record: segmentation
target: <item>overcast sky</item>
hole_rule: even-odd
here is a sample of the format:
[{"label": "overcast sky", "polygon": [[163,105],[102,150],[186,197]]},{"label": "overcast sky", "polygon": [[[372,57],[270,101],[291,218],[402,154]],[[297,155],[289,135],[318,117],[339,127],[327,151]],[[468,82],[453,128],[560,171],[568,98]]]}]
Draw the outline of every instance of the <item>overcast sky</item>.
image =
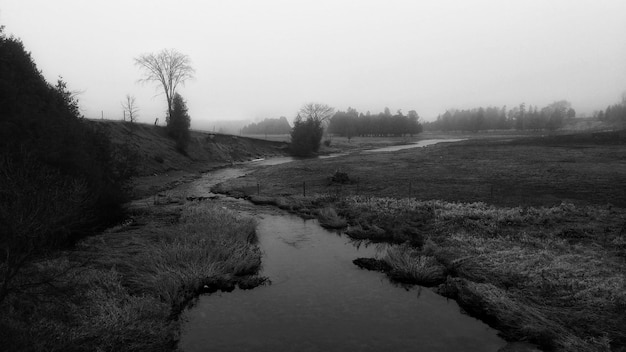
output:
[{"label": "overcast sky", "polygon": [[136,96],[141,121],[153,122],[155,117],[163,117],[166,109],[164,97],[155,86],[137,84],[141,73],[132,60],[141,54],[172,48],[189,56],[196,71],[196,78],[178,90],[185,97],[195,127],[201,121],[285,116],[291,119],[303,103],[322,102],[343,111],[350,106],[362,112],[378,113],[388,106],[393,112],[415,110],[424,120],[431,120],[449,108],[467,109],[481,106],[515,106],[522,102],[542,107],[556,100],[568,99],[579,113],[589,113],[617,102],[626,88],[626,0],[453,1],[341,0],[152,1],[122,0],[91,1],[79,0],[0,0],[0,24],[5,25],[5,33],[19,36],[48,81],[53,82],[62,75],[70,89],[84,92],[78,97],[86,117],[122,118],[121,102],[127,94]]}]

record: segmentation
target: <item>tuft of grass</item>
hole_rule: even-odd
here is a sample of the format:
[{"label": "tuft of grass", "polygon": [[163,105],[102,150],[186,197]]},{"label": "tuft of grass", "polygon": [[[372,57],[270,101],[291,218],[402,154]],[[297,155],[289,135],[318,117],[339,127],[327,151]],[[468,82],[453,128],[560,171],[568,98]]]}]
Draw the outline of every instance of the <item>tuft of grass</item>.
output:
[{"label": "tuft of grass", "polygon": [[531,297],[525,298],[513,295],[509,292],[489,283],[478,283],[458,278],[449,278],[440,290],[444,295],[456,299],[460,306],[471,314],[499,327],[505,339],[515,341],[526,340],[539,346],[545,350],[574,351],[611,351],[611,341],[607,334],[594,337],[582,337],[562,322],[555,318],[554,314],[560,315],[560,308],[547,306],[534,302]]},{"label": "tuft of grass", "polygon": [[404,246],[396,246],[389,248],[383,260],[391,267],[389,275],[393,280],[405,283],[417,284],[424,286],[433,286],[445,282],[446,276],[446,268],[438,262],[434,257],[420,254],[420,251],[406,245]]},{"label": "tuft of grass", "polygon": [[197,202],[148,208],[136,222],[145,225],[116,228],[78,243],[75,251],[60,254],[29,265],[26,273],[17,279],[23,289],[20,293],[10,296],[0,308],[0,339],[8,350],[41,351],[169,351],[175,348],[179,328],[177,316],[189,300],[198,295],[206,284],[236,282],[239,276],[248,287],[253,281],[260,285],[263,280],[249,280],[260,268],[261,254],[256,244],[255,221],[218,206]]},{"label": "tuft of grass", "polygon": [[[626,324],[626,283],[622,224],[619,212],[612,208],[603,207],[577,206],[567,203],[551,207],[523,207],[503,208],[480,203],[463,204],[432,201],[403,200],[351,197],[344,200],[345,209],[358,215],[357,219],[375,226],[383,219],[393,217],[398,220],[397,228],[407,224],[415,227],[415,219],[411,214],[432,214],[420,222],[426,230],[423,246],[402,246],[391,249],[384,260],[394,268],[388,274],[393,278],[422,284],[423,275],[441,280],[444,273],[456,279],[446,283],[444,292],[453,287],[453,295],[467,311],[487,321],[512,340],[530,339],[543,347],[560,351],[577,350],[600,350],[606,347],[616,348],[626,346],[626,332],[622,329]],[[387,242],[395,241],[390,233],[386,232]]]},{"label": "tuft of grass", "polygon": [[338,215],[334,208],[330,207],[326,207],[318,210],[317,217],[321,226],[326,228],[333,229],[339,229],[347,227],[347,221]]}]

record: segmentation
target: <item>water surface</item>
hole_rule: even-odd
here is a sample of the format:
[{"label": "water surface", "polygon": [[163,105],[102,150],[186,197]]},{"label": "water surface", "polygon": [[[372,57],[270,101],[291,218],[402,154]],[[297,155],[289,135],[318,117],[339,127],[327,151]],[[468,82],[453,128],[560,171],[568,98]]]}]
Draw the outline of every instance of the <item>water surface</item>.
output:
[{"label": "water surface", "polygon": [[451,142],[456,142],[466,140],[464,139],[430,139],[428,140],[423,140],[413,143],[401,145],[397,145],[367,150],[364,152],[390,152],[408,149],[423,147],[440,143]]},{"label": "water surface", "polygon": [[377,253],[377,247],[356,246],[346,238],[325,230],[314,220],[305,221],[296,216],[260,214],[258,230],[260,245],[264,253],[262,274],[272,279],[272,284],[247,291],[237,290],[230,293],[218,293],[201,297],[196,306],[186,312],[180,347],[185,351],[461,351],[496,351],[506,343],[496,336],[496,331],[477,320],[460,313],[456,303],[435,294],[428,289],[413,288],[405,289],[390,283],[384,275],[359,269],[351,261],[358,257],[374,257]]}]

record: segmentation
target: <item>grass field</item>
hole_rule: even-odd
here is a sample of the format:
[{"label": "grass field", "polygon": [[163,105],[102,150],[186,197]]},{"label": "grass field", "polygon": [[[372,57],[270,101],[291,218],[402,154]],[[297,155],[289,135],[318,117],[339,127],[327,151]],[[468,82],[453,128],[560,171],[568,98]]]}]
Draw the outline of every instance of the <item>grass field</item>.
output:
[{"label": "grass field", "polygon": [[132,209],[133,221],[80,242],[74,250],[58,253],[30,264],[17,280],[20,291],[10,296],[0,308],[0,338],[3,348],[14,351],[171,351],[175,348],[179,333],[178,315],[187,303],[203,291],[233,288],[235,284],[247,288],[257,285],[263,280],[254,276],[261,264],[261,254],[256,244],[255,225],[253,218],[245,218],[221,207],[203,203],[169,199],[155,204],[139,204]]},{"label": "grass field", "polygon": [[[540,139],[478,139],[446,145],[439,145],[390,153],[366,153],[322,160],[314,159],[303,160],[259,170],[254,175],[228,183],[228,189],[251,194],[257,190],[256,183],[260,184],[261,195],[274,196],[302,194],[303,181],[309,193],[355,195],[361,194],[382,197],[413,197],[424,200],[436,199],[450,201],[473,202],[479,201],[502,206],[520,206],[557,205],[564,201],[582,205],[595,204],[626,207],[626,149],[623,139],[601,143],[594,142],[591,138],[587,140],[568,140],[564,138]],[[332,183],[328,179],[337,171],[346,173],[351,181],[343,184]]]},{"label": "grass field", "polygon": [[527,340],[546,350],[573,351],[623,350],[626,345],[626,215],[626,138],[623,132],[583,135],[521,138],[505,136],[389,153],[360,153],[338,158],[304,160],[259,170],[253,174],[218,185],[216,191],[247,197],[254,202],[273,204],[308,217],[318,217],[322,225],[341,229],[353,238],[393,243],[386,255],[376,260],[389,276],[398,281],[435,286],[440,293],[456,299],[465,310],[500,330],[505,338],[514,341]]}]

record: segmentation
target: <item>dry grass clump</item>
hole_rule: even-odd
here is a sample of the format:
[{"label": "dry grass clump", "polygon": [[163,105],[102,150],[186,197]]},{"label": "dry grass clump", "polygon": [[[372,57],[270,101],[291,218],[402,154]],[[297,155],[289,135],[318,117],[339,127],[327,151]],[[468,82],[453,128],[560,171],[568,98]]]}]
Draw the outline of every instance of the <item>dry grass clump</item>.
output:
[{"label": "dry grass clump", "polygon": [[434,257],[421,254],[419,250],[416,250],[408,246],[396,246],[388,249],[386,255],[383,260],[391,267],[390,277],[396,281],[417,284],[425,286],[433,286],[444,282],[446,278],[446,269]]},{"label": "dry grass clump", "polygon": [[457,278],[449,278],[444,285],[440,288],[440,292],[449,297],[456,299],[460,306],[472,315],[480,318],[499,328],[506,339],[515,341],[526,340],[537,345],[546,350],[573,351],[611,351],[610,340],[607,335],[583,338],[567,325],[555,318],[554,314],[559,312],[559,307],[549,307],[533,301],[532,297],[525,298],[512,296],[509,292],[489,283],[476,283],[468,280]]},{"label": "dry grass clump", "polygon": [[321,226],[326,228],[333,229],[339,229],[347,227],[347,221],[339,216],[336,212],[334,208],[330,207],[326,207],[318,210],[318,215],[317,217]]},{"label": "dry grass clump", "polygon": [[[394,219],[396,229],[405,226],[413,227],[425,238],[421,246],[402,246],[391,249],[384,260],[394,268],[388,272],[392,278],[406,282],[421,283],[430,279],[436,283],[444,274],[458,278],[464,283],[457,298],[467,309],[489,322],[513,340],[530,339],[545,347],[563,351],[574,350],[597,350],[610,346],[614,348],[626,346],[626,278],[623,215],[619,210],[603,207],[579,207],[566,203],[551,207],[525,207],[503,208],[480,203],[465,204],[436,201],[397,200],[385,198],[348,197],[343,202],[343,211],[361,215],[352,217],[350,221],[362,221],[361,227],[386,225],[389,219]],[[385,232],[386,242],[393,242],[388,226]]]},{"label": "dry grass clump", "polygon": [[[144,214],[144,226],[132,227],[126,231],[119,227],[102,235],[89,238],[78,244],[77,250],[31,264],[19,280],[21,293],[10,296],[0,308],[0,339],[4,348],[18,351],[169,351],[174,348],[178,333],[177,315],[189,299],[195,297],[203,286],[212,282],[256,273],[260,265],[260,252],[256,244],[255,221],[225,209],[203,203],[187,203],[182,206],[176,205],[166,211],[162,209]],[[178,221],[173,224],[171,213],[179,212]]]},{"label": "dry grass clump", "polygon": [[143,241],[140,237],[135,244],[129,243],[131,251],[139,251],[130,260],[118,265],[125,277],[125,283],[132,292],[151,293],[176,307],[181,305],[192,296],[211,278],[227,275],[247,275],[255,272],[260,265],[260,253],[256,246],[255,223],[253,219],[239,216],[226,209],[201,203],[188,203],[183,208],[179,223],[163,231],[156,230],[150,241]]},{"label": "dry grass clump", "polygon": [[172,328],[175,323],[169,319],[170,309],[168,304],[147,295],[131,295],[122,283],[122,278],[116,270],[104,270],[72,262],[65,255],[29,266],[28,278],[21,277],[20,281],[24,284],[45,280],[49,284],[27,287],[18,295],[12,295],[0,309],[0,338],[4,349],[16,351],[135,351],[140,350],[169,351],[176,337],[176,330]]}]

